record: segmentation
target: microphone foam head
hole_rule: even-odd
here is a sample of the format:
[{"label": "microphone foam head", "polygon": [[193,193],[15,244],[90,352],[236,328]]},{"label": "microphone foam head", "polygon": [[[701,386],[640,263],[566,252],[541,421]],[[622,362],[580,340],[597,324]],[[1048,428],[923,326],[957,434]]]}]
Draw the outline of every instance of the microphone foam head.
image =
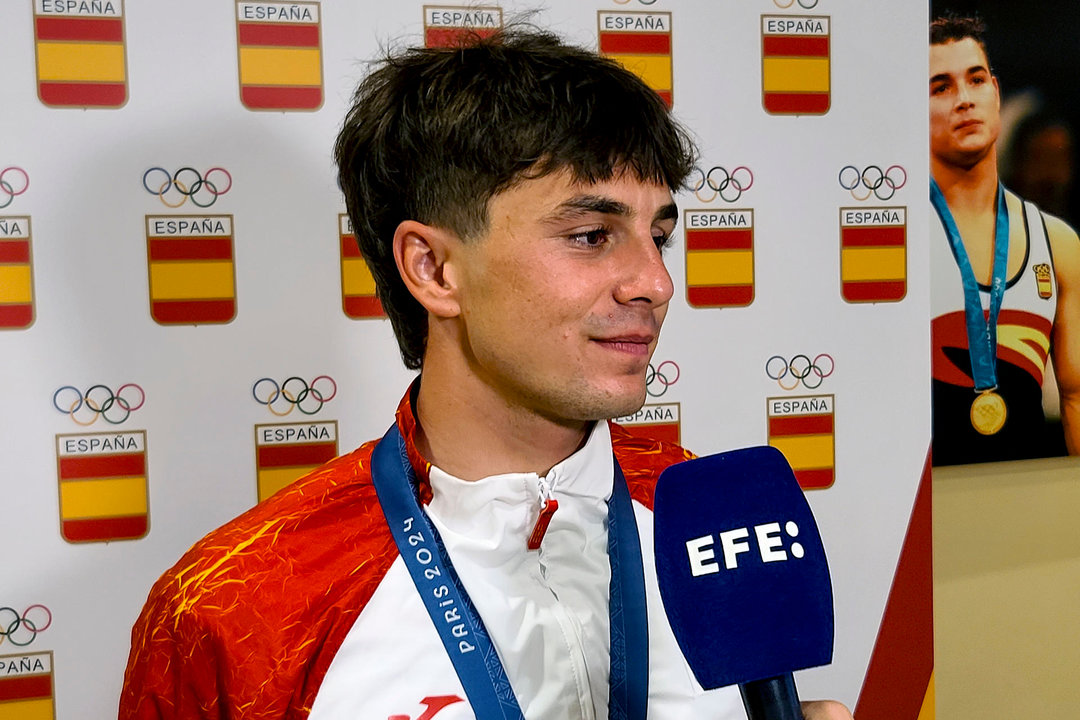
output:
[{"label": "microphone foam head", "polygon": [[659,587],[664,607],[679,645],[699,683],[708,689],[768,678],[831,662],[833,645],[833,598],[824,548],[808,504],[785,457],[776,448],[761,446],[704,457],[670,466],[659,478],[654,499],[654,544]]}]

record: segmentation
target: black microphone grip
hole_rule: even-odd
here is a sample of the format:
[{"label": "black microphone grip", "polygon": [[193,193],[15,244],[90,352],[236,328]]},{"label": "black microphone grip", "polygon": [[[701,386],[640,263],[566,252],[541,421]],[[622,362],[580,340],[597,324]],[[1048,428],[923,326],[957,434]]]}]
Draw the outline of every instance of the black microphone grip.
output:
[{"label": "black microphone grip", "polygon": [[804,720],[801,712],[799,699],[793,676],[790,672],[779,676],[742,683],[739,687],[745,709],[749,720]]}]

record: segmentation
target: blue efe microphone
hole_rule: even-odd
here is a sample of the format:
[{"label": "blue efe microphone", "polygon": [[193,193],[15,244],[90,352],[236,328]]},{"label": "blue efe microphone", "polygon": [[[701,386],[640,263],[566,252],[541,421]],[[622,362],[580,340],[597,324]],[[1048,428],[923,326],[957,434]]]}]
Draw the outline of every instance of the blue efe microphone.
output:
[{"label": "blue efe microphone", "polygon": [[832,591],[826,557],[813,515],[786,459],[776,448],[760,446],[713,455],[673,465],[659,477],[654,499],[654,542],[658,583],[666,613],[679,646],[699,683],[706,689],[738,684],[750,720],[802,720],[792,671],[828,664],[832,661],[834,628]]}]

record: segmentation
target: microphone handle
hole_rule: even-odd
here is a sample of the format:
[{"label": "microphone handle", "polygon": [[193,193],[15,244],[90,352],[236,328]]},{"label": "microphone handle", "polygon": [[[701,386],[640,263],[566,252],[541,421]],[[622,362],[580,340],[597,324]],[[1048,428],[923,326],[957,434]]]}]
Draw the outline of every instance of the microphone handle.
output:
[{"label": "microphone handle", "polygon": [[803,720],[798,695],[793,676],[790,672],[779,676],[740,684],[739,688],[749,720]]}]

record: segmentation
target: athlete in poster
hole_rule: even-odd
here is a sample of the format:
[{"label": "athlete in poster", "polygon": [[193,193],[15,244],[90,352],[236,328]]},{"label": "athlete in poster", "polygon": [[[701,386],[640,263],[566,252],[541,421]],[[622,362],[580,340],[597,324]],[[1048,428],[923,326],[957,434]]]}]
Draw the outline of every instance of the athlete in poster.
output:
[{"label": "athlete in poster", "polygon": [[951,15],[934,20],[930,27],[930,149],[932,218],[931,229],[931,267],[933,375],[933,462],[940,465],[1037,457],[1061,453],[1044,418],[1041,386],[1051,357],[1060,393],[1065,445],[1070,454],[1080,453],[1080,241],[1072,228],[1004,188],[998,176],[997,143],[1000,130],[1000,91],[987,55],[981,20]]},{"label": "athlete in poster", "polygon": [[[697,690],[663,613],[651,561],[632,560],[634,550],[651,559],[651,492],[660,470],[689,456],[675,444],[634,438],[607,419],[634,413],[646,398],[645,376],[674,289],[662,257],[678,215],[672,196],[694,166],[691,144],[654,91],[619,65],[540,33],[515,30],[466,48],[408,50],[386,59],[361,83],[334,152],[356,237],[374,276],[406,365],[423,371],[403,398],[387,436],[327,464],[200,541],[155,586],[136,626],[120,709],[120,720],[230,718],[339,720],[361,718],[638,718],[676,718],[740,718],[744,712],[736,689]],[[807,720],[852,717],[840,704],[805,703]],[[644,643],[649,653],[624,651],[630,641]]]}]

